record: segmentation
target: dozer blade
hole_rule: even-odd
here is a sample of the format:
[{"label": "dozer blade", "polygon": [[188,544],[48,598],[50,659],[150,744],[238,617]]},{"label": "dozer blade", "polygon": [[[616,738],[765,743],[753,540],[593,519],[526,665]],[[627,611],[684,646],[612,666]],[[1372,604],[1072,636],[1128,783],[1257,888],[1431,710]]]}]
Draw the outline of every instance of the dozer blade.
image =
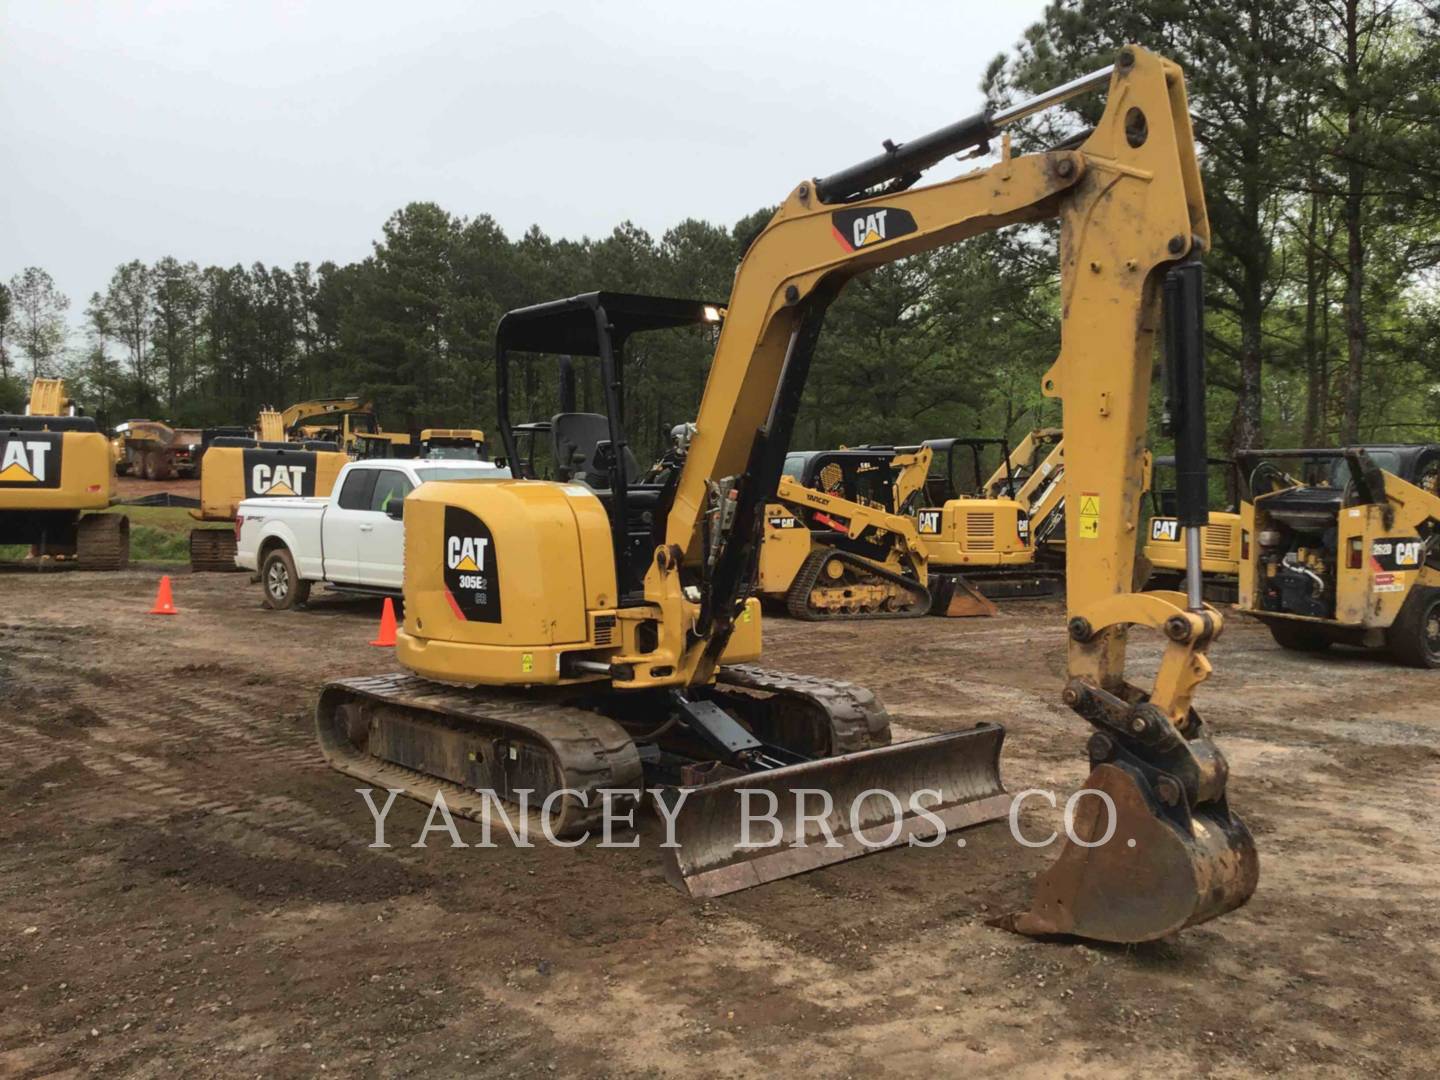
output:
[{"label": "dozer blade", "polygon": [[998,613],[998,605],[960,574],[932,575],[931,582],[933,601],[930,613],[946,617],[991,617]]},{"label": "dozer blade", "polygon": [[[997,724],[982,724],[972,729],[745,775],[687,791],[675,819],[674,839],[679,846],[661,849],[668,881],[695,899],[723,895],[902,844],[935,836],[942,826],[947,831],[994,820],[1008,814],[1010,802],[1001,782],[998,763],[1005,730]],[[823,792],[830,796],[830,812],[823,817],[833,841],[816,821],[825,805]],[[743,847],[742,819],[749,813],[751,847]],[[901,807],[898,819],[895,802],[876,791],[892,793]],[[802,819],[796,809],[802,807],[816,817]],[[779,825],[773,825],[760,816],[770,812]],[[936,820],[917,812],[918,805]]]},{"label": "dozer blade", "polygon": [[[1222,808],[1202,807],[1191,815],[1182,808],[1165,808],[1126,767],[1109,763],[1094,768],[1085,787],[1106,793],[1114,804],[1114,832],[1106,842],[1088,847],[1067,840],[1056,862],[1038,880],[1031,910],[1002,917],[996,924],[1030,936],[1069,935],[1118,944],[1152,941],[1241,907],[1252,894],[1258,881],[1258,859],[1252,837],[1240,819]],[[1077,803],[1074,835],[1089,845],[1102,840],[1111,822],[1105,803],[1093,795]]]}]

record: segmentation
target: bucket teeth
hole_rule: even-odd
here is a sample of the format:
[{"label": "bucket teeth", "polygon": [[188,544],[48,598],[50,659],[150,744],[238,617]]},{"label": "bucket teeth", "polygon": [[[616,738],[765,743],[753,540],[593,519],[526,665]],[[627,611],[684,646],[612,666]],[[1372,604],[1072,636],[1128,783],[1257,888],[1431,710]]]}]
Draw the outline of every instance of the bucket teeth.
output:
[{"label": "bucket teeth", "polygon": [[692,898],[719,896],[881,850],[1004,817],[1011,803],[1002,785],[998,763],[1005,730],[994,723],[975,728],[742,776],[676,794],[684,799],[674,814],[673,845],[662,849],[667,880]]}]

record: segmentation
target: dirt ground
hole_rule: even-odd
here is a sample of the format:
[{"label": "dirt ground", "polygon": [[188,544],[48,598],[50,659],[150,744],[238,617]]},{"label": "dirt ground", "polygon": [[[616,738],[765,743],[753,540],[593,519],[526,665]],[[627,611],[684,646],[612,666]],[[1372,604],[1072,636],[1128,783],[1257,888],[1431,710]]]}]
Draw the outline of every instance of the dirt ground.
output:
[{"label": "dirt ground", "polygon": [[174,477],[164,481],[150,481],[133,475],[117,476],[117,498],[121,501],[162,493],[167,493],[199,499],[199,479]]},{"label": "dirt ground", "polygon": [[[376,604],[323,598],[303,612],[267,613],[243,575],[175,576],[178,618],[146,617],[158,574],[0,573],[0,1075],[444,1075],[513,1076],[970,1075],[1432,1075],[1440,1037],[1440,836],[1434,807],[1440,773],[1440,672],[1414,672],[1358,655],[1286,655],[1261,628],[1233,617],[1211,654],[1217,670],[1200,702],[1232,764],[1231,801],[1255,831],[1262,861],[1260,890],[1245,909],[1153,947],[1113,948],[1036,942],[987,927],[986,919],[1024,905],[1032,877],[1054,854],[1019,848],[1002,824],[971,831],[967,848],[899,849],[702,904],[688,901],[663,883],[654,850],[452,849],[440,838],[414,849],[424,810],[398,803],[389,820],[392,849],[371,849],[372,821],[351,780],[327,770],[311,745],[310,710],[323,679],[392,669],[393,654],[370,647]],[[878,692],[902,737],[995,719],[1008,725],[1005,772],[1009,788],[1082,786],[1084,730],[1058,702],[1064,651],[1058,606],[1013,604],[997,619],[819,626],[767,621],[767,665],[855,680]],[[1048,810],[1028,819],[1036,835],[1059,821]]]}]

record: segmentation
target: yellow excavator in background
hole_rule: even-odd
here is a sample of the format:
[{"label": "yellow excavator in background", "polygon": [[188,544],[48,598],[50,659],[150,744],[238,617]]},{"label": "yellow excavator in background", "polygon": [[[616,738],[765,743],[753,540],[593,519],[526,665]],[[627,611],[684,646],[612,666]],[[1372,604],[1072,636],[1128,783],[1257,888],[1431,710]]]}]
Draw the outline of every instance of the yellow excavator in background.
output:
[{"label": "yellow excavator in background", "polygon": [[1052,571],[1062,571],[1065,564],[1065,450],[1062,428],[1041,428],[1030,431],[1012,451],[1008,459],[991,475],[984,489],[989,498],[1012,498],[1023,506],[1028,520],[1029,536],[1037,562]]},{"label": "yellow excavator in background", "polygon": [[243,499],[258,496],[328,496],[342,467],[351,459],[336,443],[322,440],[292,441],[283,415],[272,409],[261,409],[252,435],[207,433],[200,463],[199,506],[188,512],[199,524],[189,534],[190,565],[193,572],[232,572],[238,570],[235,564],[236,536],[234,524],[238,505]]},{"label": "yellow excavator in background", "polygon": [[[405,619],[396,657],[410,673],[330,682],[317,703],[317,733],[329,763],[354,777],[428,801],[441,792],[462,813],[487,813],[487,793],[541,807],[559,837],[582,836],[609,807],[599,790],[667,787],[661,796],[678,846],[661,848],[668,877],[692,896],[716,895],[1009,813],[997,766],[1004,730],[993,723],[891,745],[888,718],[871,694],[841,680],[759,669],[759,610],[752,594],[766,505],[774,500],[825,312],[847,281],[868,269],[1002,227],[1060,219],[1061,343],[1041,390],[1063,403],[1067,485],[1095,514],[1067,514],[1069,675],[1062,699],[1096,730],[1086,745],[1092,770],[1059,859],[1037,881],[1031,908],[1002,920],[1017,932],[1131,942],[1156,939],[1238,908],[1255,889],[1259,868],[1251,835],[1227,803],[1227,764],[1191,703],[1223,618],[1200,599],[1199,552],[1193,549],[1184,594],[1132,592],[1155,337],[1163,322],[1167,363],[1177,387],[1178,518],[1196,543],[1205,520],[1202,268],[1209,228],[1180,68],[1133,45],[1110,67],[998,112],[986,111],[791,191],[738,267],[685,460],[660,486],[641,485],[621,417],[623,348],[633,334],[701,323],[713,305],[599,292],[508,313],[497,327],[498,408],[508,461],[520,461],[509,425],[509,354],[520,351],[598,357],[606,414],[557,414],[548,431],[567,469],[556,481],[428,482],[406,497]],[[1092,131],[1051,151],[1014,157],[1003,139],[997,164],[950,180],[912,188],[926,167],[999,138],[1005,125],[1079,93],[1109,85],[1105,111]],[[738,844],[756,793],[811,812],[779,818],[773,846]],[[1158,633],[1165,650],[1149,690],[1125,680],[1126,644],[1138,629]]]},{"label": "yellow excavator in background", "polygon": [[129,559],[129,520],[125,515],[101,513],[114,503],[117,491],[111,443],[92,417],[79,415],[66,394],[62,379],[35,378],[25,415],[0,415],[0,544],[27,544],[38,558],[73,559],[81,570],[115,570],[127,567]]},{"label": "yellow excavator in background", "polygon": [[[954,437],[928,440],[922,445],[933,453],[933,463],[919,499],[913,500],[910,511],[916,519],[921,541],[933,573],[947,578],[951,603],[969,607],[992,600],[1050,596],[1060,591],[1061,577],[1056,571],[1037,566],[1027,503],[1010,493],[1023,490],[1020,456],[1010,451],[1005,439],[991,437]],[[989,448],[999,448],[1002,463],[988,481],[981,480],[981,456]]]},{"label": "yellow excavator in background", "polygon": [[[1202,530],[1202,570],[1206,598],[1218,602],[1234,603],[1240,594],[1238,585],[1242,535],[1240,506],[1249,499],[1246,481],[1233,459],[1209,457],[1206,464],[1227,474],[1227,491],[1234,495],[1223,510],[1210,509],[1209,522]],[[1152,513],[1146,528],[1147,539],[1141,553],[1151,566],[1149,585],[1158,588],[1173,588],[1183,581],[1186,571],[1186,549],[1184,532],[1174,514],[1177,493],[1169,481],[1175,465],[1174,457],[1162,456],[1153,459],[1152,481],[1148,486]]]},{"label": "yellow excavator in background", "polygon": [[[262,439],[264,441],[328,442],[338,444],[341,449],[353,455],[357,438],[364,437],[379,438],[388,440],[401,439],[408,443],[408,436],[388,435],[382,432],[372,404],[363,402],[356,394],[344,397],[311,399],[291,406],[279,413],[279,439]],[[266,426],[266,413],[274,410],[262,410],[261,426]],[[270,423],[270,433],[274,432],[274,419]]]}]

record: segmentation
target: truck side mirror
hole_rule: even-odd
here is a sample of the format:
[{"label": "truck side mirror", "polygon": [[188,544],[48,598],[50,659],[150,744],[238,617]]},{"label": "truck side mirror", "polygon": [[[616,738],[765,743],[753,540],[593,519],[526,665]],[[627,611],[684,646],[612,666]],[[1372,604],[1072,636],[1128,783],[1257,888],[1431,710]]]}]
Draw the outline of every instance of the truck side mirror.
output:
[{"label": "truck side mirror", "polygon": [[394,520],[402,520],[404,512],[404,498],[400,499],[392,499],[389,504],[385,507],[385,512],[388,517]]}]

